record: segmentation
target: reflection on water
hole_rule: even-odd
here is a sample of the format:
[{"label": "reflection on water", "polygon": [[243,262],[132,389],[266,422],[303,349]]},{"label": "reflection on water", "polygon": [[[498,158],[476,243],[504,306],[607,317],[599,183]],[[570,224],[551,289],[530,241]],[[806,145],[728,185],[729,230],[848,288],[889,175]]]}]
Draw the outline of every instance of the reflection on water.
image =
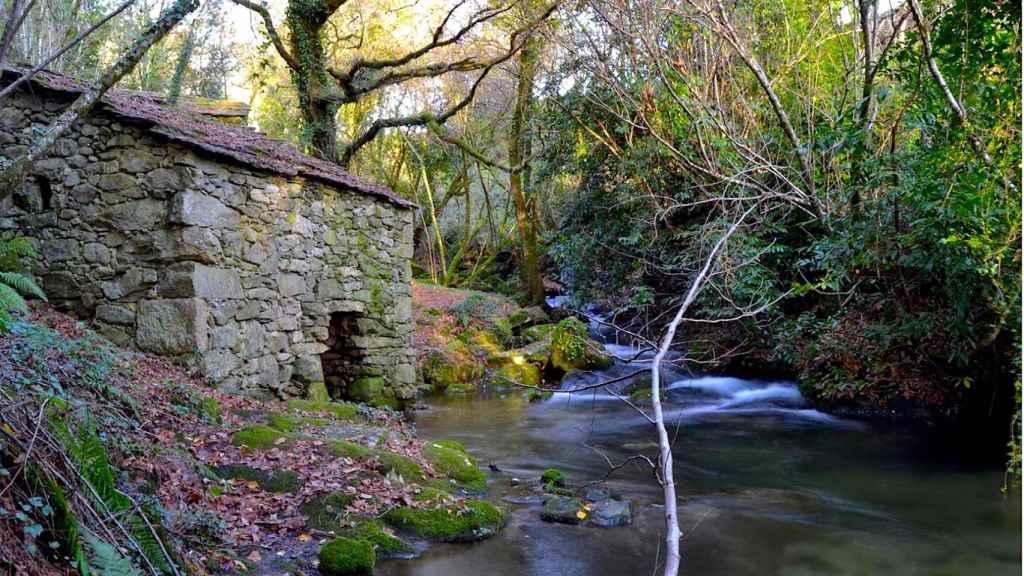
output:
[{"label": "reflection on water", "polygon": [[[703,575],[770,574],[787,575],[834,574],[989,575],[1021,573],[1021,514],[1020,498],[1000,496],[1001,470],[972,468],[942,458],[943,451],[908,429],[847,422],[809,408],[793,384],[677,374],[668,379],[666,409],[676,440],[674,450],[683,531],[683,573]],[[559,467],[578,482],[604,476],[607,457],[616,463],[635,453],[656,454],[653,430],[643,416],[606,393],[557,394],[545,403],[527,404],[517,390],[491,391],[471,398],[436,398],[416,419],[421,437],[460,439],[484,464],[493,463],[503,471],[491,474],[492,497],[501,498],[509,489],[509,478],[534,479],[547,467]],[[616,473],[609,482],[612,489],[636,501],[639,509],[634,526],[607,530],[540,523],[536,506],[510,505],[510,525],[500,536],[479,544],[436,546],[419,559],[382,562],[378,574],[458,575],[465,574],[648,574],[654,569],[663,527],[658,502],[660,491],[647,468],[629,465]],[[608,378],[629,373],[636,368],[618,364],[600,377]],[[586,377],[565,381],[562,389],[572,389],[594,379]]]}]

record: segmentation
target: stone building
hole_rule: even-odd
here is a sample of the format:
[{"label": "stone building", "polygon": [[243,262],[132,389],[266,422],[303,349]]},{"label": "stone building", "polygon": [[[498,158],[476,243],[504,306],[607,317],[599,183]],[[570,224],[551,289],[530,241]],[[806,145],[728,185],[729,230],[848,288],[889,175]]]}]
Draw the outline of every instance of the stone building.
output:
[{"label": "stone building", "polygon": [[[196,362],[204,374],[227,390],[258,395],[300,395],[311,382],[325,381],[335,397],[384,401],[409,399],[415,393],[410,284],[414,206],[382,187],[353,176],[333,164],[310,157],[237,123],[238,109],[192,101],[171,109],[150,94],[112,90],[97,109],[56,144],[48,157],[35,163],[31,177],[14,195],[0,203],[0,234],[28,236],[38,248],[39,258],[29,264],[53,303],[93,322],[99,331],[119,344]],[[43,72],[6,99],[0,109],[0,156],[15,157],[79,93],[79,85],[66,76]],[[4,69],[0,85],[8,85],[21,71]]]}]

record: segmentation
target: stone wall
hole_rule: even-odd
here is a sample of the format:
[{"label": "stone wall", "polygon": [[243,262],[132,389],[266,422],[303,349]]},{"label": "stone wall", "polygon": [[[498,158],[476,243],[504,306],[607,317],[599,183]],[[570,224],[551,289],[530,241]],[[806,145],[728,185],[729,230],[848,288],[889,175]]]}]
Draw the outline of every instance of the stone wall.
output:
[{"label": "stone wall", "polygon": [[[333,394],[344,397],[408,399],[415,393],[411,308],[412,211],[355,191],[343,190],[317,180],[278,176],[220,159],[163,139],[100,111],[57,143],[49,157],[35,163],[33,177],[12,197],[0,204],[0,233],[32,237],[41,255],[31,266],[53,303],[94,321],[101,332],[118,343],[161,354],[195,359],[204,374],[227,390],[256,394],[299,395],[311,381],[325,380],[320,355],[334,358],[329,366],[345,366],[345,372],[325,375]],[[0,114],[0,155],[15,157],[67,102],[45,100],[23,91],[6,100]]]}]

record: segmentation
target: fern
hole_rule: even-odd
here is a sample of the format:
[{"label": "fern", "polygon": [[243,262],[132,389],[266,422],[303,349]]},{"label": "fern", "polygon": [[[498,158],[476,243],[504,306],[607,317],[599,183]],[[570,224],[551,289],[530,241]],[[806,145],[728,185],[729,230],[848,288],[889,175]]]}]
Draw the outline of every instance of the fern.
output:
[{"label": "fern", "polygon": [[141,572],[134,566],[130,559],[121,554],[116,547],[101,540],[89,532],[84,532],[85,541],[89,550],[90,566],[98,576],[142,576]]},{"label": "fern", "polygon": [[23,295],[35,297],[42,300],[46,300],[45,294],[39,286],[29,277],[21,273],[0,271],[0,284],[4,284],[12,288]]},{"label": "fern", "polygon": [[30,242],[23,237],[16,237],[6,240],[0,240],[0,331],[6,331],[12,319],[12,312],[23,312],[27,310],[26,296],[47,300],[43,290],[28,276],[17,271],[22,257],[36,257],[36,253]]},{"label": "fern", "polygon": [[165,574],[174,573],[164,552],[164,547],[150,528],[150,524],[156,523],[148,519],[158,516],[151,506],[142,505],[135,511],[135,503],[127,496],[117,489],[113,467],[110,463],[106,450],[91,420],[87,419],[84,426],[74,435],[63,420],[56,419],[50,422],[54,433],[58,437],[67,451],[70,458],[80,470],[87,483],[92,487],[94,494],[88,494],[112,514],[122,516],[122,523],[138,545],[149,563]]},{"label": "fern", "polygon": [[17,269],[21,258],[37,256],[37,252],[27,238],[19,236],[5,240],[0,240],[0,270],[8,271]]}]

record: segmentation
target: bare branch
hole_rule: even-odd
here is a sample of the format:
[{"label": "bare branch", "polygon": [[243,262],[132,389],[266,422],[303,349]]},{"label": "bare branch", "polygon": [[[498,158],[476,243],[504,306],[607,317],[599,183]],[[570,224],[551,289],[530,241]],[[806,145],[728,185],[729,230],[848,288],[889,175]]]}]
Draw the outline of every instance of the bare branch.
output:
[{"label": "bare branch", "polygon": [[286,48],[280,36],[277,31],[272,18],[265,4],[258,4],[249,0],[229,0],[236,4],[246,8],[260,15],[264,23],[267,33],[275,47],[278,53],[292,69],[297,69],[299,65],[298,61],[290,53]]}]

